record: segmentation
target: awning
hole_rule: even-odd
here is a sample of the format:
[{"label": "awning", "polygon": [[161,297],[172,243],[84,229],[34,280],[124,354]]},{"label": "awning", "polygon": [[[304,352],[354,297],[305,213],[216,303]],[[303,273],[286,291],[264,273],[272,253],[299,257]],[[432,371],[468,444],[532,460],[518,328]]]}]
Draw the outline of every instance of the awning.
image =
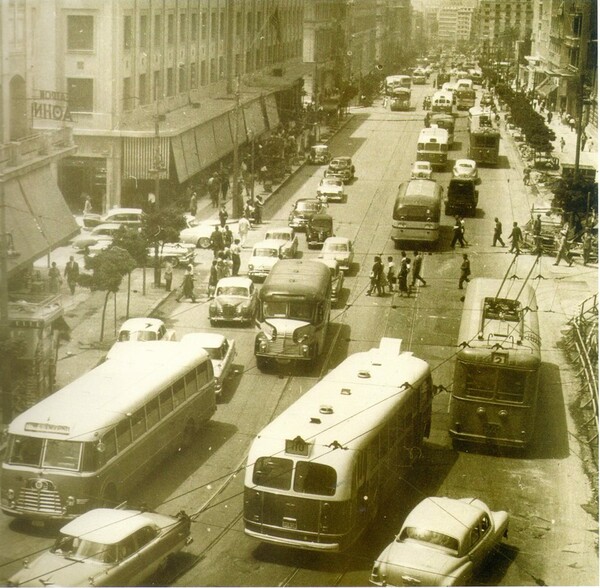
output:
[{"label": "awning", "polygon": [[272,130],[278,127],[280,123],[279,113],[278,112],[276,99],[274,93],[265,96],[265,105],[267,114],[269,129]]},{"label": "awning", "polygon": [[218,157],[216,145],[214,138],[214,134],[211,121],[195,128],[195,135],[197,152],[201,169],[205,168],[218,160]]},{"label": "awning", "polygon": [[[215,143],[218,159],[230,153],[233,148],[232,128],[230,125],[230,114],[233,120],[233,114],[231,113],[226,113],[212,120],[212,123]],[[241,127],[243,130],[243,118],[241,121]],[[231,124],[235,121],[231,120]]]},{"label": "awning", "polygon": [[23,176],[7,180],[4,186],[5,192],[5,207],[7,232],[15,254],[8,257],[8,266],[9,274],[28,265],[55,247],[65,243],[79,233],[79,228],[58,187],[57,182],[49,165],[29,172]]},{"label": "awning", "polygon": [[265,117],[263,113],[263,109],[260,98],[247,103],[243,107],[245,124],[248,137],[253,136],[258,137],[267,129]]},{"label": "awning", "polygon": [[549,96],[553,92],[557,90],[557,85],[556,87],[551,79],[547,79],[535,88],[535,92],[545,97]]},{"label": "awning", "polygon": [[160,174],[160,179],[165,179],[169,177],[169,138],[165,137],[153,138],[139,137],[141,138],[123,137],[123,179],[134,178],[138,180],[145,179],[155,179],[156,175],[149,170],[155,169],[156,163],[156,152],[158,147],[161,160],[161,164],[165,171]]}]

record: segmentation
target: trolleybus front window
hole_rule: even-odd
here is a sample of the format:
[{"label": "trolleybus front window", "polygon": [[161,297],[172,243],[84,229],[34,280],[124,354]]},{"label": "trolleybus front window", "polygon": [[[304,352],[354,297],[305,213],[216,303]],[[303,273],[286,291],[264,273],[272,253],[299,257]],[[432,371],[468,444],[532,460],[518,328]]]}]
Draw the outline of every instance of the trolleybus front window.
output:
[{"label": "trolleybus front window", "polygon": [[527,373],[510,370],[499,370],[498,377],[497,399],[509,402],[524,403],[527,377]]},{"label": "trolleybus front window", "polygon": [[470,364],[462,366],[465,371],[466,381],[465,383],[466,395],[470,397],[483,398],[493,398],[496,385],[496,375],[497,369],[489,367],[481,367]]},{"label": "trolleybus front window", "polygon": [[44,439],[22,436],[13,436],[9,452],[8,463],[15,464],[33,466],[39,466],[41,462]]},{"label": "trolleybus front window", "polygon": [[275,489],[290,490],[293,468],[293,462],[289,459],[270,457],[261,457],[256,462],[253,473],[253,483],[257,485]]},{"label": "trolleybus front window", "polygon": [[296,465],[296,472],[294,478],[294,491],[301,493],[305,493],[326,496],[334,496],[337,483],[337,477],[336,472],[332,467],[325,465],[311,462],[299,461]]}]

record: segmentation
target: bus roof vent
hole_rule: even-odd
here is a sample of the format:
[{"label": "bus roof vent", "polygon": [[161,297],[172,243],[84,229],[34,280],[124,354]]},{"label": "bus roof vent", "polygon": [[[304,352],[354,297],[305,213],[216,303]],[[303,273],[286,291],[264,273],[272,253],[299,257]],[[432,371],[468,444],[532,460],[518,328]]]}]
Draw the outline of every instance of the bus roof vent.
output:
[{"label": "bus roof vent", "polygon": [[330,405],[321,405],[319,409],[319,412],[322,414],[326,414],[328,415],[333,414],[334,411],[332,406]]},{"label": "bus roof vent", "polygon": [[370,372],[367,370],[359,370],[358,375],[359,378],[370,378],[371,376]]},{"label": "bus roof vent", "polygon": [[344,395],[351,395],[351,390],[348,388],[342,388],[341,390],[341,394]]},{"label": "bus roof vent", "polygon": [[311,417],[310,419],[310,423],[313,424],[321,424],[321,419],[317,417]]}]

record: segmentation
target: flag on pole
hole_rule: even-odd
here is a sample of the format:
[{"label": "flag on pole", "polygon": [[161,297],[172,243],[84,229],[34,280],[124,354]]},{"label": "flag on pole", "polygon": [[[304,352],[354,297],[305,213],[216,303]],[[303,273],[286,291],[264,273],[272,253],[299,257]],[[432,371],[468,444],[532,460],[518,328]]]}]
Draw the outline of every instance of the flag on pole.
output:
[{"label": "flag on pole", "polygon": [[277,42],[281,42],[282,40],[281,24],[278,7],[276,7],[270,17],[270,25],[274,28]]}]

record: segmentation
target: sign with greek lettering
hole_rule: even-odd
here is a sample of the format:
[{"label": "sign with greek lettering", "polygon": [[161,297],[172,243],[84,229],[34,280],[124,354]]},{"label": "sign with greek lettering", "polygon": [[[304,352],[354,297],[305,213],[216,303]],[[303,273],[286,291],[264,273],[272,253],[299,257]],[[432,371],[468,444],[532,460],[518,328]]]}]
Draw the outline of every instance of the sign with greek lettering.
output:
[{"label": "sign with greek lettering", "polygon": [[38,96],[32,100],[31,107],[31,114],[32,118],[66,121],[73,122],[69,108],[68,101],[68,94],[65,92],[60,92],[45,90],[36,90]]}]

